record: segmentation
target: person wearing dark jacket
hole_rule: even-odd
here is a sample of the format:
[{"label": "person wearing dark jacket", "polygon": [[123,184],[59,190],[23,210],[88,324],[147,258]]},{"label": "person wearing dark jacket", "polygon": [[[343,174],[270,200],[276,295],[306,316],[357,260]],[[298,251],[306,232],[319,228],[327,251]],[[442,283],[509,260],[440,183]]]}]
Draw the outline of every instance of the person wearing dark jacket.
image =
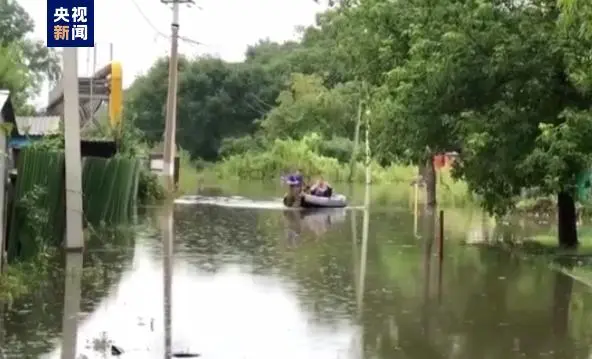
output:
[{"label": "person wearing dark jacket", "polygon": [[333,192],[332,188],[321,176],[311,188],[309,192],[313,195],[321,197],[325,197],[328,198],[332,196]]}]

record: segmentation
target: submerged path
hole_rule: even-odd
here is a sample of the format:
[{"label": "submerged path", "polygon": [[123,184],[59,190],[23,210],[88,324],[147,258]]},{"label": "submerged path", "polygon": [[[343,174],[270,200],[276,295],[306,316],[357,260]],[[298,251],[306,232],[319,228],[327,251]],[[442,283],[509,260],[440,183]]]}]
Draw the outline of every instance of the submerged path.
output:
[{"label": "submerged path", "polygon": [[[255,201],[240,197],[216,198],[186,197],[161,221],[155,221],[160,212],[146,214],[144,226],[136,234],[135,240],[118,242],[96,253],[89,249],[89,258],[101,256],[104,265],[82,277],[81,313],[79,317],[77,353],[90,359],[103,357],[113,343],[124,350],[124,358],[162,359],[168,337],[173,351],[199,353],[201,358],[303,359],[351,358],[362,359],[403,357],[429,359],[451,358],[468,359],[549,358],[587,359],[592,351],[592,298],[587,288],[545,265],[520,260],[504,252],[454,245],[452,232],[442,267],[429,242],[415,237],[413,217],[408,210],[371,214],[369,240],[362,244],[362,212],[348,211],[301,216],[297,211],[281,211],[275,200]],[[64,296],[63,285],[51,285],[17,301],[12,309],[4,313],[4,347],[8,358],[60,358],[60,352],[71,343],[63,339],[59,324],[65,303],[72,303],[72,296]],[[458,235],[475,232],[475,228],[466,227]],[[97,258],[85,265],[97,268]],[[116,278],[115,282],[102,282],[106,278]],[[171,326],[165,326],[169,313]],[[173,226],[166,225],[171,218]]]}]

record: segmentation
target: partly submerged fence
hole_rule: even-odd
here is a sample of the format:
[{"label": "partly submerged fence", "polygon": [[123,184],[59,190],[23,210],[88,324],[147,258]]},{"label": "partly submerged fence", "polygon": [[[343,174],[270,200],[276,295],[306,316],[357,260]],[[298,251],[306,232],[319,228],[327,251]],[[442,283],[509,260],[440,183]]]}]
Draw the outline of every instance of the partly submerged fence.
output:
[{"label": "partly submerged fence", "polygon": [[[23,151],[18,161],[18,176],[14,192],[8,208],[10,218],[7,234],[7,242],[8,259],[32,257],[40,248],[48,245],[61,246],[65,225],[65,160],[63,152],[50,152],[40,149],[29,148]],[[97,225],[104,223],[115,225],[127,222],[133,217],[136,202],[141,165],[139,160],[127,158],[107,158],[88,157],[84,159],[82,179],[84,218],[86,223]]]}]

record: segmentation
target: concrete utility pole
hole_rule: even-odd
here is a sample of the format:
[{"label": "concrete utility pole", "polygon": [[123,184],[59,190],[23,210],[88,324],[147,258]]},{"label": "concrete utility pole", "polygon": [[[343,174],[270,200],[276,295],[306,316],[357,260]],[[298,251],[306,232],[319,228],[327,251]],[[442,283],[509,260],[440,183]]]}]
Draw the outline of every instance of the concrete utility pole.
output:
[{"label": "concrete utility pole", "polygon": [[165,132],[163,160],[163,171],[167,184],[168,190],[172,193],[175,189],[174,177],[176,149],[176,123],[177,101],[178,77],[178,51],[179,29],[179,20],[180,4],[189,4],[194,2],[191,0],[160,0],[165,4],[173,4],[172,10],[173,14],[172,25],[171,48],[169,67],[169,78],[166,108]]},{"label": "concrete utility pole", "polygon": [[77,48],[64,48],[63,53],[63,58],[62,81],[64,101],[64,125],[65,147],[65,173],[66,209],[66,231],[65,246],[67,250],[81,250],[84,248],[83,229],[83,223],[82,186],[80,136],[80,125],[78,79],[78,69]]}]

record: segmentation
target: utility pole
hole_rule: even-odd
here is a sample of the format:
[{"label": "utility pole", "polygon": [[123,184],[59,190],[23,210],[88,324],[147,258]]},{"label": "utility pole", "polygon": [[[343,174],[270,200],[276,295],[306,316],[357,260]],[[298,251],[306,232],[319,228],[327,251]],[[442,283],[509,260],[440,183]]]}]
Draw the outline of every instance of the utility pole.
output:
[{"label": "utility pole", "polygon": [[80,134],[80,126],[78,76],[78,59],[77,48],[64,48],[63,55],[62,81],[64,101],[64,117],[65,157],[65,184],[66,206],[66,229],[65,246],[67,250],[82,250],[84,246],[83,233],[83,221],[82,188]]},{"label": "utility pole", "polygon": [[169,64],[169,78],[166,108],[165,130],[164,137],[163,170],[169,192],[174,192],[175,188],[174,178],[176,150],[176,123],[177,101],[178,77],[178,51],[179,29],[179,21],[180,3],[189,4],[193,2],[192,0],[160,0],[165,4],[172,4],[173,17],[172,22],[171,50]]},{"label": "utility pole", "polygon": [[89,107],[90,111],[89,115],[90,117],[88,120],[94,127],[95,123],[95,113],[94,90],[94,78],[96,70],[97,56],[97,43],[95,43],[92,49],[93,54],[92,59],[92,71],[90,77],[90,92]]}]

